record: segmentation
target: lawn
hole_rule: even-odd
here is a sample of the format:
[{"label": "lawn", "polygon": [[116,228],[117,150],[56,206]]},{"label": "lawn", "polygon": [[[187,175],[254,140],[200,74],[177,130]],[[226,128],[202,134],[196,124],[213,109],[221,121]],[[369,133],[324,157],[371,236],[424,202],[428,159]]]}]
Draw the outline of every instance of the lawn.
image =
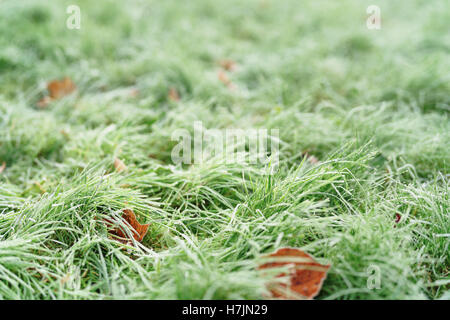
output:
[{"label": "lawn", "polygon": [[[449,251],[450,225],[449,167],[450,159],[450,2],[442,0],[362,1],[228,0],[166,1],[20,1],[0,1],[0,166],[0,236],[0,299],[260,299],[269,295],[268,285],[275,275],[258,270],[262,257],[282,247],[298,247],[331,266],[317,299],[450,299]],[[276,133],[277,151],[266,154],[267,161],[224,161],[226,154],[188,163],[174,164],[173,151],[178,142],[172,138],[179,131],[194,133],[195,122],[221,133],[231,129],[258,129]],[[150,225],[143,241],[119,242],[104,221],[113,220],[130,230],[121,217],[124,209],[133,210],[139,221]],[[75,83],[76,90],[43,106],[39,102],[48,94],[47,83],[67,77]],[[368,29],[366,8],[374,2],[381,8],[381,29]],[[72,4],[80,6],[80,29],[67,28],[67,7]]]}]

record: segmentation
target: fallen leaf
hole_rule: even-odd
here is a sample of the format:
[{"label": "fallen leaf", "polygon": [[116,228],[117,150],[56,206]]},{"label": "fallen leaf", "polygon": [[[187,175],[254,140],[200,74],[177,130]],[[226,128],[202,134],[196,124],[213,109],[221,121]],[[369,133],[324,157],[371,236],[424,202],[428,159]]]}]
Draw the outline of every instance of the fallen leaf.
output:
[{"label": "fallen leaf", "polygon": [[6,162],[3,162],[1,166],[0,167],[0,174],[5,170],[6,166]]},{"label": "fallen leaf", "polygon": [[119,173],[126,170],[127,168],[127,167],[124,163],[124,162],[117,158],[115,158],[114,162],[114,166],[117,172]]},{"label": "fallen leaf", "polygon": [[178,91],[174,88],[170,88],[168,95],[169,100],[174,101],[172,102],[176,102],[180,101],[180,97]]},{"label": "fallen leaf", "polygon": [[230,59],[221,59],[223,60],[219,60],[218,63],[224,70],[229,71],[235,71],[236,69],[236,62]]},{"label": "fallen leaf", "polygon": [[289,267],[287,273],[282,272],[276,276],[277,278],[289,276],[288,284],[274,281],[269,283],[268,287],[273,297],[283,299],[313,299],[319,293],[328,271],[331,265],[323,265],[315,261],[313,257],[301,250],[296,248],[281,248],[266,257],[267,262],[258,267],[264,269],[275,268],[285,266]]},{"label": "fallen leaf", "polygon": [[[140,224],[136,218],[135,213],[130,209],[124,209],[122,217],[128,224],[131,227],[130,230],[134,239],[139,242],[141,242],[146,234],[149,228],[149,224]],[[127,233],[124,231],[122,227],[117,227],[110,231],[111,234],[117,236],[117,240],[122,243],[130,243],[131,240]],[[108,224],[112,224],[112,221],[105,219]]]},{"label": "fallen leaf", "polygon": [[54,80],[48,83],[47,86],[47,90],[48,88],[50,98],[55,99],[59,99],[73,92],[76,88],[75,84],[74,84],[70,78],[66,77],[62,80]]},{"label": "fallen leaf", "polygon": [[51,81],[47,84],[47,88],[49,95],[44,97],[38,101],[37,106],[41,108],[45,108],[54,100],[60,99],[65,96],[75,91],[76,87],[72,80],[66,76],[63,80],[55,80]]}]

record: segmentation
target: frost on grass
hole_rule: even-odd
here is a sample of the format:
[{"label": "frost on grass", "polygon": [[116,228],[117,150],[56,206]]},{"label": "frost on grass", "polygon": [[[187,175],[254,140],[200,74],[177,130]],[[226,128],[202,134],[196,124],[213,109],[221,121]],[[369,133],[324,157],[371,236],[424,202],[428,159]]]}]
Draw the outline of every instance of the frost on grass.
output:
[{"label": "frost on grass", "polygon": [[[329,1],[310,1],[300,8],[295,1],[234,1],[163,2],[147,7],[138,1],[110,6],[98,1],[82,5],[90,17],[76,33],[57,26],[65,9],[62,3],[31,1],[24,6],[15,1],[3,1],[0,16],[0,130],[0,299],[259,299],[269,294],[266,284],[273,279],[257,270],[262,257],[282,247],[299,247],[323,263],[332,264],[317,299],[373,299],[448,298],[449,234],[449,181],[450,137],[447,29],[449,4],[443,1],[410,1],[400,4],[385,0],[379,5],[396,16],[378,32],[366,30],[357,1],[345,1],[338,6]],[[172,133],[179,129],[191,130],[195,121],[201,121],[206,128],[259,128],[280,130],[280,167],[274,175],[265,174],[267,169],[257,164],[223,162],[215,159],[187,166],[174,166],[171,161]],[[120,221],[124,209],[132,209],[141,224],[149,224],[146,236],[132,245],[111,239],[104,219]],[[50,102],[42,109],[36,107],[51,79],[71,78],[78,92]],[[134,234],[124,222],[125,233]]]}]

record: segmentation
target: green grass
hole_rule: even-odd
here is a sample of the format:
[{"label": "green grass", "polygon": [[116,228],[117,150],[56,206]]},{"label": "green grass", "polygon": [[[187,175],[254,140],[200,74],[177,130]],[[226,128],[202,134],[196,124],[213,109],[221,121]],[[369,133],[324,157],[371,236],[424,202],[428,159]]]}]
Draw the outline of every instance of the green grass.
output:
[{"label": "green grass", "polygon": [[[376,1],[381,8],[382,30],[374,31],[366,29],[366,9],[373,1],[276,1],[272,0],[226,1],[54,1],[1,1],[0,6],[0,164],[6,161],[6,168],[0,176],[0,299],[259,299],[266,293],[265,278],[257,269],[261,256],[283,246],[299,247],[332,266],[318,299],[450,299],[449,251],[450,71],[449,4],[445,1]],[[180,128],[192,130],[194,121],[202,121],[206,128],[259,128],[280,130],[280,169],[273,175],[264,174],[269,168],[247,163],[225,163],[216,158],[189,166],[173,166],[170,156],[173,145],[171,133]],[[141,222],[150,223],[150,230],[140,245],[127,248],[109,237],[102,218],[119,216],[123,208],[132,208]],[[77,85],[79,91],[42,109],[35,105],[45,92],[46,81],[69,76]],[[217,79],[219,59],[231,59],[237,62],[237,71],[227,73],[237,89],[231,90]],[[66,6],[77,3],[81,9],[81,30],[66,29]],[[379,271],[380,289],[370,289],[367,285],[370,267]],[[124,173],[115,172],[113,162],[117,156],[129,167]],[[168,100],[168,90],[173,87],[181,94],[180,103]],[[306,160],[304,152],[319,158],[319,164]],[[129,94],[134,88],[140,91],[136,97]]]}]

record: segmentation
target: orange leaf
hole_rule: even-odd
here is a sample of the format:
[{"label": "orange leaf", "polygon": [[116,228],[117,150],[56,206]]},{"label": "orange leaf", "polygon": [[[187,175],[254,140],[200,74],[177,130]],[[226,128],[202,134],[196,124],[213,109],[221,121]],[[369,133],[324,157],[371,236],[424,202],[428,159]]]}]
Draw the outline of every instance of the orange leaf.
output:
[{"label": "orange leaf", "polygon": [[[123,212],[122,218],[131,226],[130,230],[132,231],[132,236],[136,241],[141,242],[146,234],[149,228],[149,224],[140,224],[136,218],[136,216],[131,209],[124,209]],[[118,227],[110,231],[110,233],[118,237],[119,237],[118,241],[123,243],[127,243],[131,242],[131,239],[123,229],[122,227]],[[106,220],[107,224],[111,224],[111,220]]]},{"label": "orange leaf", "polygon": [[171,101],[176,102],[177,102],[181,99],[180,98],[179,94],[175,88],[170,88],[168,95],[168,97]]},{"label": "orange leaf", "polygon": [[59,99],[71,93],[77,88],[70,78],[66,77],[62,80],[56,80],[50,81],[47,85],[47,89],[50,96],[45,96],[36,103],[39,108],[44,108],[48,106],[53,100]]},{"label": "orange leaf", "polygon": [[295,248],[280,248],[275,252],[266,257],[268,261],[260,266],[259,269],[265,269],[286,266],[289,268],[287,273],[280,273],[275,277],[284,277],[288,276],[289,280],[288,284],[275,282],[267,284],[273,297],[284,299],[313,299],[319,293],[328,271],[331,265],[323,265],[315,261],[313,257],[299,249]]},{"label": "orange leaf", "polygon": [[127,167],[124,163],[124,162],[117,158],[115,158],[114,162],[114,166],[117,172],[119,173],[127,169]]},{"label": "orange leaf", "polygon": [[56,80],[52,81],[47,84],[47,90],[48,88],[50,98],[55,99],[59,99],[73,92],[76,88],[75,84],[74,84],[70,78],[66,77],[62,80]]}]

